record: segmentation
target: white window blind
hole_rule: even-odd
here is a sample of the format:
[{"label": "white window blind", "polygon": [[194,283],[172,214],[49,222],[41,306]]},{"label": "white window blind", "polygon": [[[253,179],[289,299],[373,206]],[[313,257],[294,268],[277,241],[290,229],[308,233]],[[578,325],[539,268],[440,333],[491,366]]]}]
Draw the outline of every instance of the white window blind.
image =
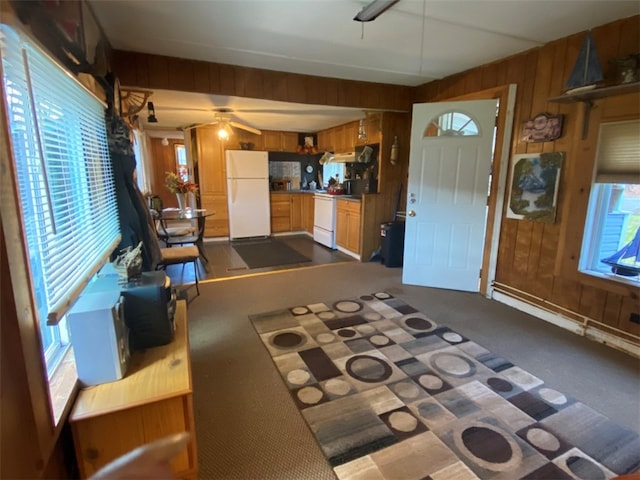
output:
[{"label": "white window blind", "polygon": [[603,123],[600,128],[596,158],[597,169],[596,174],[596,183],[603,183],[640,184],[640,120],[620,122]]},{"label": "white window blind", "polygon": [[103,104],[24,35],[6,25],[1,25],[3,81],[10,130],[13,159],[34,290],[40,318],[47,318],[49,324],[56,324],[90,279],[106,261],[119,242],[120,236],[113,178],[108,149]]}]

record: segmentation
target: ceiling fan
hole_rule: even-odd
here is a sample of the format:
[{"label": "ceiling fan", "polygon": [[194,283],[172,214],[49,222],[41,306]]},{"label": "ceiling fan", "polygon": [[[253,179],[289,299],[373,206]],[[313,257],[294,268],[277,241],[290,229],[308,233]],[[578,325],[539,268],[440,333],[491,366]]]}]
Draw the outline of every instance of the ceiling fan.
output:
[{"label": "ceiling fan", "polygon": [[262,135],[261,131],[257,129],[241,123],[231,120],[231,109],[223,108],[218,109],[214,110],[215,115],[213,121],[183,127],[182,130],[188,130],[204,126],[213,125],[219,125],[218,135],[220,139],[225,139],[234,133],[232,127],[241,129],[257,135]]}]

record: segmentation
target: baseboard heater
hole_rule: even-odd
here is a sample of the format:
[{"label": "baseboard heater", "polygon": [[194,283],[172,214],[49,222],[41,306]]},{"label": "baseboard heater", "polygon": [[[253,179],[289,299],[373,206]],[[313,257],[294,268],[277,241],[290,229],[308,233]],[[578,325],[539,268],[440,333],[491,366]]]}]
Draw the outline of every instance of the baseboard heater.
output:
[{"label": "baseboard heater", "polygon": [[[629,333],[580,314],[571,311],[553,303],[509,286],[494,282],[492,294],[493,299],[584,337],[612,347],[636,357],[640,359],[640,339]],[[593,325],[597,325],[603,328],[598,328]]]}]

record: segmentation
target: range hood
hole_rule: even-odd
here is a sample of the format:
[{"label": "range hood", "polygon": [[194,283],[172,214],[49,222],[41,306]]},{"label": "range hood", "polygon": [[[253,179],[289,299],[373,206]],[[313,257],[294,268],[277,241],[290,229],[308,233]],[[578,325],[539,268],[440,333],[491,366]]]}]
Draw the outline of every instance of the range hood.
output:
[{"label": "range hood", "polygon": [[329,152],[325,152],[320,160],[320,164],[329,163],[367,163],[370,161],[370,157],[373,150],[370,146],[365,146],[363,150],[359,152],[350,152],[333,154]]},{"label": "range hood", "polygon": [[349,163],[356,162],[358,161],[357,156],[355,152],[344,152],[346,153],[342,153],[334,154],[332,160],[331,158],[331,162],[336,163]]}]

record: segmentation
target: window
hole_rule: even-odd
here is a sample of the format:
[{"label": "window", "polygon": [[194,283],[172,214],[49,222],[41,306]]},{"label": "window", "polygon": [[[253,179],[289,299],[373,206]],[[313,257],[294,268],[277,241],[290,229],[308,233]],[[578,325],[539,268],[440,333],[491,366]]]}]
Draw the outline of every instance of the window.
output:
[{"label": "window", "polygon": [[50,376],[69,341],[65,328],[64,315],[87,283],[108,258],[119,242],[119,225],[115,199],[115,192],[107,143],[103,104],[22,34],[6,25],[1,25],[3,82],[13,158],[13,167],[17,185],[22,222],[28,255],[32,294],[36,308],[37,322],[43,346],[43,356]]},{"label": "window", "polygon": [[185,182],[189,181],[189,172],[185,146],[181,144],[175,144],[176,172],[179,177]]},{"label": "window", "polygon": [[423,135],[425,137],[458,136],[479,136],[479,124],[465,113],[452,111],[444,113],[435,118],[430,121]]},{"label": "window", "polygon": [[639,281],[640,262],[637,257],[640,244],[640,148],[638,141],[640,134],[640,120],[606,123],[601,126],[596,157],[595,181],[591,192],[580,261],[580,271],[597,276],[606,276],[620,280]]}]

